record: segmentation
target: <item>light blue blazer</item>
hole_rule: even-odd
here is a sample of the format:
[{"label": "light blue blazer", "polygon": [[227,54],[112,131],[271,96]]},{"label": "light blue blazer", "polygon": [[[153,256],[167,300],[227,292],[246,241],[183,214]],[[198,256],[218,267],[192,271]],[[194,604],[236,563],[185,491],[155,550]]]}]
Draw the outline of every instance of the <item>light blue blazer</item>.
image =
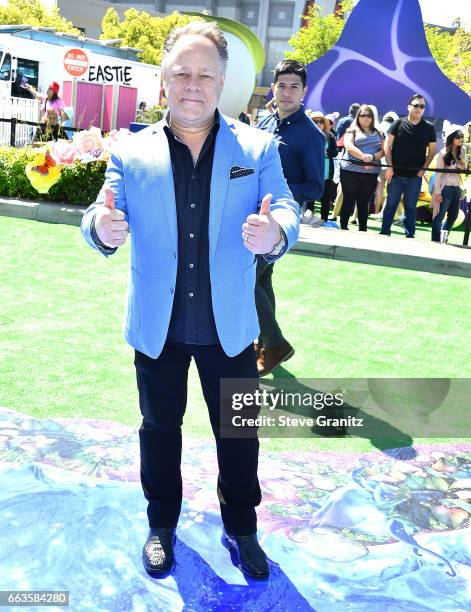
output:
[{"label": "light blue blazer", "polygon": [[[265,195],[272,192],[271,212],[286,234],[289,249],[297,242],[299,230],[299,211],[284,178],[277,146],[271,134],[220,115],[220,126],[216,138],[210,194],[209,229],[209,265],[214,317],[220,342],[227,356],[236,356],[260,334],[254,296],[256,269],[256,257],[244,247],[241,227],[249,214],[257,212]],[[131,346],[152,358],[157,358],[161,352],[167,336],[174,297],[177,272],[178,238],[174,184],[168,142],[164,129],[165,119],[123,140],[116,148],[108,164],[105,182],[114,191],[116,207],[122,210],[129,224],[131,258],[124,324],[124,337]],[[90,228],[97,207],[104,203],[103,188],[95,202],[85,211],[81,227],[83,237],[91,247],[99,250],[92,238]],[[255,169],[253,174],[229,179],[232,166]]]}]

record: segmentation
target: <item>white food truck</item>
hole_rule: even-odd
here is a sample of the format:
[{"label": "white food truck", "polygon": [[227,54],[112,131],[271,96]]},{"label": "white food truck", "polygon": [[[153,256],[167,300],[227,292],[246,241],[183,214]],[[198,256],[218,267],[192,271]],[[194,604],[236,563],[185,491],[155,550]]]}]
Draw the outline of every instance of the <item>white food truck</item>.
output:
[{"label": "white food truck", "polygon": [[60,86],[59,94],[63,99],[71,117],[73,127],[85,128],[94,125],[105,131],[115,128],[126,127],[134,120],[139,103],[145,101],[149,107],[159,103],[161,75],[160,67],[140,62],[137,57],[138,49],[116,47],[117,41],[103,41],[57,32],[50,28],[34,27],[27,25],[0,26],[0,99],[14,103],[17,98],[31,98],[31,94],[25,86],[30,85],[42,93],[46,93],[49,83],[56,81]]}]

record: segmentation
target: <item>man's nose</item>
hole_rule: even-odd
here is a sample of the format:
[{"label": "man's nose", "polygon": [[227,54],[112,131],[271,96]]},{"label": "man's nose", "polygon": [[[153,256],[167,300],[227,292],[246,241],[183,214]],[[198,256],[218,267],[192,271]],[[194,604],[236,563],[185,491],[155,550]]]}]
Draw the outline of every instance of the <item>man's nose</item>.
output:
[{"label": "man's nose", "polygon": [[201,89],[201,85],[199,76],[195,75],[190,75],[189,79],[186,86],[187,90],[197,90]]}]

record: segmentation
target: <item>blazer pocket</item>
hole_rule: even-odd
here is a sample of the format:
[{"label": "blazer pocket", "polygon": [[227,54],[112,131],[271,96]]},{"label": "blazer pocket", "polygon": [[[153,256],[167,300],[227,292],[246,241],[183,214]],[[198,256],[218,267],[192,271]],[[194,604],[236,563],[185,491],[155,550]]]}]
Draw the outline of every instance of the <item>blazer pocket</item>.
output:
[{"label": "blazer pocket", "polygon": [[246,177],[255,174],[255,169],[250,167],[244,167],[236,165],[230,168],[230,180],[234,180]]}]

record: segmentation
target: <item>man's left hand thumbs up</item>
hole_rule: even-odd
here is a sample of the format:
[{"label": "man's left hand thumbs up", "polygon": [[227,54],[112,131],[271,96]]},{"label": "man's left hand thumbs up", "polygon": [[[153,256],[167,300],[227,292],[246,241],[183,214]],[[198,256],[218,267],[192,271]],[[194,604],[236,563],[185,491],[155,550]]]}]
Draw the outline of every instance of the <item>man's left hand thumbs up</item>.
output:
[{"label": "man's left hand thumbs up", "polygon": [[275,245],[280,241],[281,237],[280,227],[273,217],[270,211],[271,201],[273,197],[272,194],[266,194],[262,201],[259,213],[249,215],[246,221],[242,226],[242,237],[245,247],[254,254],[266,254],[272,251]]},{"label": "man's left hand thumbs up", "polygon": [[273,197],[272,194],[267,194],[263,198],[259,213],[259,215],[270,215],[270,207],[271,201]]}]

